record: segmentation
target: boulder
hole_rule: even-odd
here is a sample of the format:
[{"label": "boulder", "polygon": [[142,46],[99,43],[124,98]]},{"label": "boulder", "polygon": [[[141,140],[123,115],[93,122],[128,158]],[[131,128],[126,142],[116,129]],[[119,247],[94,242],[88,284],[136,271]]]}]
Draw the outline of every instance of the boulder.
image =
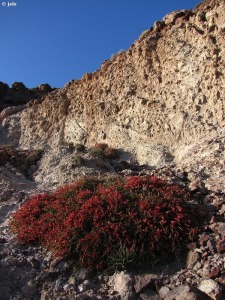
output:
[{"label": "boulder", "polygon": [[155,281],[159,280],[158,279],[155,274],[143,274],[141,275],[135,276],[135,286],[134,284],[135,292],[138,294],[142,292],[149,287],[155,285]]},{"label": "boulder", "polygon": [[147,289],[140,294],[140,299],[143,300],[160,300],[160,298],[159,294],[155,291],[151,289]]},{"label": "boulder", "polygon": [[170,291],[168,287],[164,286],[162,286],[159,291],[159,295],[163,300],[169,292]]},{"label": "boulder", "polygon": [[202,292],[206,294],[211,298],[209,299],[216,300],[222,300],[223,298],[222,293],[222,289],[220,285],[215,281],[211,279],[205,279],[199,284],[198,289],[202,291]]},{"label": "boulder", "polygon": [[163,299],[166,300],[210,300],[210,298],[205,294],[197,288],[193,286],[183,285],[180,286],[175,288],[169,292],[167,294]]},{"label": "boulder", "polygon": [[26,86],[21,82],[14,82],[12,85],[12,89],[16,90],[17,91],[23,91],[27,90]]},{"label": "boulder", "polygon": [[225,223],[221,223],[218,227],[218,231],[222,237],[222,239],[225,235]]},{"label": "boulder", "polygon": [[189,269],[193,268],[193,266],[197,263],[200,258],[200,256],[198,252],[196,251],[190,251],[187,258],[187,268]]},{"label": "boulder", "polygon": [[225,251],[225,238],[222,239],[217,241],[217,245],[216,248],[217,246],[217,251],[221,253],[224,253]]},{"label": "boulder", "polygon": [[114,278],[114,284],[113,286],[114,290],[118,292],[121,296],[123,300],[135,300],[136,298],[136,296],[134,290],[134,277],[130,274],[123,272],[119,272],[121,273],[117,273]]},{"label": "boulder", "polygon": [[39,92],[40,91],[50,92],[52,89],[50,85],[48,84],[42,84],[37,88],[39,88]]}]

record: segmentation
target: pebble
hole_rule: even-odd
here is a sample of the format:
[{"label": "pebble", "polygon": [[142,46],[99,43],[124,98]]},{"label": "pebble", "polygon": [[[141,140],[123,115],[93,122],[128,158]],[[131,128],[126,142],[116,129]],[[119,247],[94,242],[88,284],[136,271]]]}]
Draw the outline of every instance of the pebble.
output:
[{"label": "pebble", "polygon": [[64,281],[62,279],[58,279],[55,284],[55,290],[58,291],[62,290],[63,288]]}]

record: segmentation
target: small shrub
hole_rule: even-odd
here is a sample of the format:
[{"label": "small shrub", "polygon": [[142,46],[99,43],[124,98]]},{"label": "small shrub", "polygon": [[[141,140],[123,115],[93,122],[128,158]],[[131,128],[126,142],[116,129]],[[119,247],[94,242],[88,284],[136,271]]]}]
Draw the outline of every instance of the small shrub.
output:
[{"label": "small shrub", "polygon": [[111,148],[112,147],[107,147],[104,151],[104,157],[108,159],[114,159],[118,158],[118,153],[117,149]]},{"label": "small shrub", "polygon": [[0,149],[0,165],[4,165],[6,163],[9,158],[6,152],[6,151]]},{"label": "small shrub", "polygon": [[108,144],[104,143],[98,143],[98,144],[91,148],[90,153],[95,157],[100,157],[108,159],[114,159],[118,158],[118,150],[110,147],[109,148]]},{"label": "small shrub", "polygon": [[98,270],[121,270],[140,267],[153,261],[162,260],[173,254],[185,248],[186,244],[194,239],[200,230],[198,210],[189,204],[190,197],[188,193],[180,187],[175,185],[169,185],[159,178],[150,176],[140,177],[136,176],[128,178],[112,178],[108,179],[86,178],[78,180],[74,184],[63,186],[51,194],[43,194],[34,196],[12,215],[10,223],[10,228],[16,235],[19,241],[24,244],[35,243],[40,243],[55,254],[55,256],[62,256],[73,257],[78,266]]},{"label": "small shrub", "polygon": [[39,159],[40,161],[41,156],[43,151],[41,150],[33,150],[27,155],[26,160],[29,165],[35,164]]},{"label": "small shrub", "polygon": [[2,144],[1,146],[0,144],[0,149],[3,153],[4,152],[9,156],[13,156],[14,154],[14,147],[12,145],[8,144]]},{"label": "small shrub", "polygon": [[76,143],[75,148],[78,152],[84,152],[85,150],[85,146],[82,144],[77,144]]},{"label": "small shrub", "polygon": [[103,149],[97,149],[94,148],[90,149],[90,154],[95,158],[102,157],[103,159],[104,154],[102,150]]},{"label": "small shrub", "polygon": [[72,151],[74,151],[75,147],[73,143],[71,142],[69,143],[68,144],[68,148]]},{"label": "small shrub", "polygon": [[97,143],[94,148],[97,149],[101,149],[103,152],[108,146],[108,144],[104,143]]},{"label": "small shrub", "polygon": [[0,165],[4,165],[9,159],[11,157],[14,155],[14,150],[12,145],[8,144],[4,144],[0,145]]},{"label": "small shrub", "polygon": [[69,149],[70,151],[74,151],[75,147],[73,143],[74,142],[65,142],[65,140],[62,144],[61,149]]},{"label": "small shrub", "polygon": [[7,149],[11,148],[10,149],[14,147],[10,144],[1,144],[0,147],[1,150]]}]

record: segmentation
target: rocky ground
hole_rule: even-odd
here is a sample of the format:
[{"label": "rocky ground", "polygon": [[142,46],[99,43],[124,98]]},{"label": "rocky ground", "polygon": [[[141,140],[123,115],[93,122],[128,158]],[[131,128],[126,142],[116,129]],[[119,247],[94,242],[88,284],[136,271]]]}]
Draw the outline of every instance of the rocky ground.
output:
[{"label": "rocky ground", "polygon": [[[190,146],[190,152],[184,150],[181,158],[182,164],[175,161],[170,161],[160,168],[136,165],[132,162],[124,161],[120,159],[106,159],[99,157],[94,157],[89,150],[80,152],[67,145],[57,150],[58,155],[43,154],[42,159],[35,164],[30,166],[30,172],[23,174],[16,158],[1,165],[0,180],[0,229],[1,233],[0,242],[0,273],[1,289],[0,300],[10,299],[98,299],[163,299],[168,300],[177,299],[225,299],[225,262],[224,258],[225,248],[225,196],[223,184],[224,180],[224,141],[223,132],[217,136],[207,138],[204,143],[195,144],[194,151]],[[65,261],[61,258],[54,259],[51,254],[40,247],[27,247],[19,245],[8,231],[7,226],[8,215],[21,204],[28,199],[31,194],[53,189],[62,184],[84,175],[94,175],[99,176],[103,174],[138,175],[153,174],[164,178],[168,181],[187,187],[191,192],[194,202],[199,204],[207,215],[208,222],[206,222],[204,231],[196,242],[189,245],[186,253],[169,260],[166,264],[152,263],[152,267],[147,271],[141,274],[136,271],[132,273],[122,272],[110,275],[102,274],[90,274],[84,269],[79,270],[74,267],[73,261]],[[48,171],[54,168],[55,172]]]}]

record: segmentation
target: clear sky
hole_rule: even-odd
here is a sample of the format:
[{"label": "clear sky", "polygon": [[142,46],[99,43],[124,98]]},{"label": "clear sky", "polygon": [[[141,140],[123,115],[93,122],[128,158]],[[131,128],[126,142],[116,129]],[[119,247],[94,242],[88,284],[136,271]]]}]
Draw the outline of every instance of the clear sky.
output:
[{"label": "clear sky", "polygon": [[0,80],[10,85],[16,81],[21,81],[28,87],[35,87],[43,83],[48,83],[53,87],[61,87],[72,79],[79,79],[84,73],[93,72],[99,68],[102,62],[122,49],[128,49],[144,30],[149,29],[155,21],[160,20],[168,13],[180,9],[187,9],[194,8],[201,0],[75,0],[16,0],[12,1],[0,0]]}]

